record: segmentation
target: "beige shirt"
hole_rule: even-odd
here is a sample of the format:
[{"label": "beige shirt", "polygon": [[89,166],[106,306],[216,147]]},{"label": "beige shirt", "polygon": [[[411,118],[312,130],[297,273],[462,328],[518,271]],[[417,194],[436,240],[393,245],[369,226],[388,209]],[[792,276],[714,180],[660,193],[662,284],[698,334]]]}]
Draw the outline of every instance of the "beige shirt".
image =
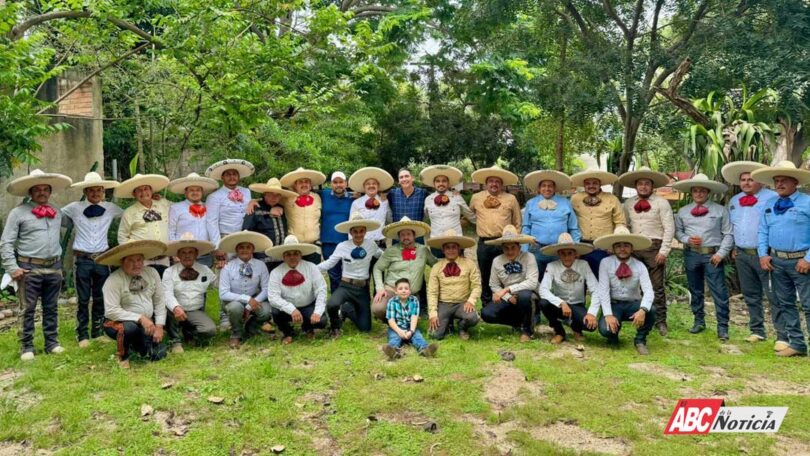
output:
[{"label": "beige shirt", "polygon": [[662,241],[661,246],[658,253],[667,257],[671,250],[671,246],[675,231],[673,211],[668,201],[660,196],[652,195],[648,198],[651,208],[648,212],[637,213],[633,206],[641,199],[637,196],[628,199],[624,202],[623,207],[627,219],[629,223],[629,229],[634,234],[641,234],[653,239],[657,239]]},{"label": "beige shirt", "polygon": [[[473,195],[470,202],[470,208],[476,217],[476,230],[479,237],[494,238],[502,236],[504,226],[511,224],[520,230],[522,219],[521,210],[518,202],[515,196],[506,192],[502,192],[496,197],[501,204],[495,208],[487,208],[484,204],[487,199],[490,195],[488,191],[484,190]],[[443,233],[431,233],[435,236],[439,236]]]},{"label": "beige shirt", "polygon": [[180,273],[184,270],[184,266],[180,263],[175,264],[165,270],[162,279],[162,285],[165,293],[167,309],[171,312],[178,306],[187,311],[203,310],[205,303],[205,294],[209,287],[217,288],[218,284],[218,276],[208,267],[196,262],[191,267],[198,272],[198,277],[194,280],[183,281],[180,277]]},{"label": "beige shirt", "polygon": [[511,294],[515,294],[521,291],[526,290],[537,291],[539,276],[536,260],[533,254],[528,252],[521,252],[514,260],[522,265],[522,272],[509,274],[505,269],[505,264],[510,263],[505,254],[499,255],[493,260],[489,284],[493,292],[498,292],[505,288],[509,288]]},{"label": "beige shirt", "polygon": [[626,225],[625,215],[620,202],[616,196],[610,193],[600,192],[597,196],[601,199],[601,203],[595,206],[589,206],[584,203],[584,199],[588,196],[586,192],[579,192],[571,197],[571,204],[577,216],[582,238],[583,240],[592,241],[601,236],[605,235],[612,234],[617,226],[622,226]]},{"label": "beige shirt", "polygon": [[[118,231],[118,243],[122,244],[130,240],[157,240],[165,243],[168,242],[168,230],[170,203],[167,199],[161,199],[156,201],[152,200],[152,208],[147,208],[137,201],[123,212]],[[146,222],[143,217],[146,212],[151,209],[159,213],[162,218],[158,221]]]},{"label": "beige shirt", "polygon": [[129,288],[132,278],[124,273],[123,269],[119,268],[108,277],[103,287],[104,305],[105,309],[104,316],[110,320],[121,322],[128,321],[137,322],[143,316],[154,319],[154,323],[161,326],[165,325],[166,309],[165,292],[159,274],[154,268],[145,266],[141,274],[145,282],[145,288],[138,292],[131,292]]},{"label": "beige shirt", "polygon": [[450,262],[446,259],[439,260],[431,269],[427,288],[428,310],[429,318],[438,317],[438,302],[457,303],[463,303],[468,301],[475,304],[480,297],[482,290],[480,273],[476,262],[460,256],[456,261],[461,270],[460,276],[446,277],[443,271],[446,265]]},{"label": "beige shirt", "polygon": [[288,234],[296,236],[300,242],[307,243],[313,243],[319,239],[320,235],[320,223],[322,203],[319,195],[311,191],[309,195],[313,197],[314,201],[312,205],[303,207],[296,206],[296,197],[285,198],[283,202],[285,214],[288,224]]}]

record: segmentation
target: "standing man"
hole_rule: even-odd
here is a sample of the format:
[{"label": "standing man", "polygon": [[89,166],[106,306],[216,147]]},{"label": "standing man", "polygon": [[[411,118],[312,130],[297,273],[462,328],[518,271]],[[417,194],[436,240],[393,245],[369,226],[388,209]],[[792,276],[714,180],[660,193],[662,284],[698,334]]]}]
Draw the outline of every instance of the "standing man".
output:
[{"label": "standing man", "polygon": [[[261,233],[270,239],[274,245],[281,245],[288,232],[288,227],[283,204],[284,200],[298,197],[296,193],[282,188],[279,179],[271,178],[265,183],[254,183],[249,185],[249,189],[262,195],[252,213],[244,217],[242,229]],[[262,250],[254,253],[254,258],[264,261],[269,272],[282,263],[268,256]]]},{"label": "standing man", "polygon": [[395,188],[388,193],[387,198],[390,205],[393,223],[399,221],[404,217],[408,217],[411,220],[423,221],[424,217],[425,200],[427,196],[427,192],[423,188],[414,186],[414,179],[410,169],[406,168],[401,168],[398,173],[399,188]]},{"label": "standing man", "polygon": [[635,188],[637,195],[626,200],[623,205],[626,218],[632,233],[649,237],[652,242],[650,248],[640,250],[634,249],[633,255],[647,266],[655,295],[654,302],[656,320],[654,324],[661,336],[668,336],[667,305],[665,287],[666,262],[671,249],[672,240],[674,236],[674,217],[671,206],[667,200],[655,194],[655,189],[665,186],[670,182],[668,176],[662,173],[653,171],[646,167],[641,167],[637,170],[628,172],[619,177],[619,183],[626,187]]},{"label": "standing man", "polygon": [[[432,186],[436,191],[432,193],[425,199],[424,212],[430,222],[430,233],[442,233],[451,229],[462,234],[461,217],[465,218],[472,224],[476,224],[476,216],[470,209],[462,196],[450,190],[460,183],[464,174],[457,168],[446,165],[433,165],[423,169],[420,174],[423,184]],[[438,249],[431,249],[432,254],[437,258],[441,258],[443,253]],[[411,281],[411,287],[415,285]],[[421,308],[424,308],[424,301]]]},{"label": "standing man", "polygon": [[673,188],[679,191],[691,193],[693,202],[681,208],[675,216],[675,236],[684,246],[684,259],[688,285],[691,296],[691,308],[694,315],[694,325],[688,332],[695,334],[705,330],[704,292],[704,284],[707,280],[716,309],[718,338],[722,341],[728,341],[729,299],[725,278],[723,262],[733,246],[732,230],[727,208],[709,200],[710,193],[724,193],[728,187],[721,183],[710,180],[703,174],[698,174],[692,178],[673,184]]},{"label": "standing man", "polygon": [[[321,197],[313,191],[314,187],[322,185],[327,177],[321,172],[300,167],[294,171],[287,173],[280,179],[281,185],[294,191],[298,196],[294,198],[287,198],[284,203],[284,207],[288,223],[289,234],[295,236],[301,243],[318,244],[321,232],[320,225],[322,206]],[[317,264],[322,260],[322,256],[315,251],[306,256],[304,260]]]},{"label": "standing man", "polygon": [[[341,171],[334,171],[330,177],[331,188],[322,190],[320,194],[323,203],[320,239],[323,258],[329,258],[339,243],[346,240],[346,235],[335,230],[336,225],[349,220],[353,200],[350,194],[346,191],[347,185],[346,175]],[[340,279],[342,275],[342,265],[338,264],[328,271],[331,292],[335,291],[340,284]]]},{"label": "standing man", "polygon": [[790,161],[783,161],[773,167],[753,171],[752,176],[755,181],[768,185],[773,185],[778,197],[764,212],[759,224],[758,241],[758,252],[762,269],[770,272],[783,326],[788,338],[788,345],[777,352],[777,356],[783,357],[804,356],[807,352],[807,344],[801,325],[801,318],[796,301],[797,291],[805,315],[806,321],[810,323],[810,278],[810,197],[798,191],[798,186],[810,184],[810,171],[799,169]]},{"label": "standing man", "polygon": [[349,179],[349,187],[356,191],[362,191],[364,195],[353,201],[351,208],[352,213],[359,212],[366,219],[371,219],[380,223],[380,228],[368,232],[366,238],[377,243],[379,248],[385,249],[385,237],[382,233],[382,227],[386,224],[390,214],[390,208],[388,200],[379,195],[393,186],[393,177],[383,169],[375,167],[364,167],[354,172]]},{"label": "standing man", "polygon": [[[165,244],[168,240],[168,226],[170,203],[165,199],[156,200],[152,197],[169,185],[169,179],[164,176],[153,174],[142,175],[137,174],[131,178],[123,182],[114,189],[114,197],[119,198],[135,198],[136,202],[124,211],[118,230],[118,241],[119,245],[131,240],[156,240]],[[155,269],[161,277],[164,271],[169,265],[169,258],[163,255],[146,260],[145,264]]]},{"label": "standing man", "polygon": [[47,173],[36,168],[28,175],[13,180],[7,187],[7,192],[15,196],[30,197],[30,201],[13,208],[9,214],[0,239],[0,255],[4,269],[11,278],[19,283],[20,295],[18,299],[23,312],[19,337],[21,345],[21,361],[34,360],[35,313],[38,299],[42,299],[42,327],[45,340],[45,352],[58,354],[64,352],[58,340],[58,316],[57,301],[62,282],[60,231],[62,220],[61,210],[48,204],[51,194],[65,189],[73,183],[69,177],[54,173]]},{"label": "standing man", "polygon": [[[203,196],[217,189],[218,185],[216,181],[210,178],[203,177],[191,172],[187,177],[176,179],[169,183],[169,191],[176,194],[185,194],[186,200],[171,205],[169,211],[169,241],[177,241],[185,233],[192,233],[194,239],[211,242],[215,246],[218,242],[218,234],[207,220],[207,209],[203,201]],[[206,253],[200,256],[197,261],[209,267],[213,264],[212,257]]]},{"label": "standing man", "polygon": [[[109,248],[107,235],[112,221],[122,215],[123,210],[113,203],[104,201],[105,190],[116,187],[118,182],[110,180],[103,180],[99,174],[92,172],[85,174],[84,181],[72,184],[71,188],[81,188],[86,200],[70,203],[61,210],[66,220],[73,224],[76,230],[73,246],[75,283],[78,298],[76,334],[80,349],[88,347],[90,338],[95,339],[103,335],[104,307],[102,288],[110,273],[109,267],[95,263],[94,259]],[[93,301],[92,308],[89,307],[91,296]]]}]

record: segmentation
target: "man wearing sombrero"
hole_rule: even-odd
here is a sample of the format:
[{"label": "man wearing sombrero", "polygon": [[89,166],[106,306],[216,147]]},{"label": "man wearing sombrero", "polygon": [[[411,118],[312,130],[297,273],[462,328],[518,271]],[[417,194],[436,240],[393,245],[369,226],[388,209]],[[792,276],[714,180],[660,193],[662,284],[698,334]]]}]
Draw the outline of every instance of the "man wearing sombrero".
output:
[{"label": "man wearing sombrero", "polygon": [[21,360],[34,360],[34,342],[36,306],[38,299],[42,299],[42,325],[46,353],[61,353],[65,350],[58,342],[58,318],[57,301],[62,282],[60,233],[62,212],[49,204],[51,194],[65,189],[73,183],[70,178],[60,174],[43,172],[36,168],[28,175],[13,180],[7,187],[7,192],[15,196],[27,197],[31,200],[12,209],[7,217],[0,242],[0,254],[5,272],[19,284],[20,295],[18,299],[23,312],[19,337],[21,345]]},{"label": "man wearing sombrero", "polygon": [[[70,203],[62,209],[63,216],[75,227],[75,236],[73,244],[75,286],[78,298],[76,334],[80,348],[89,347],[89,338],[95,339],[103,335],[104,306],[102,288],[110,272],[109,267],[95,263],[94,259],[109,248],[107,233],[113,220],[121,216],[124,211],[113,203],[104,201],[105,190],[116,187],[118,182],[111,180],[103,180],[98,173],[90,172],[85,175],[84,181],[72,184],[71,188],[82,188],[85,200]],[[90,298],[93,302],[90,309]]]},{"label": "man wearing sombrero", "polygon": [[[459,233],[462,233],[461,218],[465,218],[472,224],[476,224],[476,216],[470,209],[463,197],[459,194],[454,193],[451,189],[460,183],[464,174],[457,168],[446,165],[435,165],[424,168],[419,175],[423,184],[433,187],[436,191],[427,196],[424,203],[424,213],[429,220],[431,233],[442,233],[451,229]],[[437,259],[442,257],[441,251],[437,249],[430,250]]]},{"label": "man wearing sombrero", "polygon": [[478,237],[477,254],[478,265],[482,281],[482,291],[481,296],[482,302],[487,303],[492,302],[492,291],[489,284],[492,261],[502,252],[499,246],[487,245],[486,241],[501,237],[504,228],[510,224],[518,228],[521,224],[521,210],[516,197],[506,191],[506,186],[517,185],[519,180],[516,175],[497,166],[474,171],[471,177],[474,182],[482,185],[483,190],[473,195],[470,202],[470,208],[476,217],[476,229]]},{"label": "man wearing sombrero", "polygon": [[339,232],[348,234],[350,238],[340,243],[328,259],[317,265],[321,271],[328,271],[338,263],[342,263],[342,275],[340,287],[332,294],[327,303],[327,310],[331,324],[331,335],[333,339],[340,337],[343,320],[341,316],[352,321],[360,332],[368,332],[371,328],[371,314],[369,290],[369,284],[370,266],[372,258],[379,257],[382,252],[374,242],[365,238],[367,232],[379,228],[379,222],[364,218],[359,212],[355,212],[350,219],[337,225],[335,229]]},{"label": "man wearing sombrero", "polygon": [[103,287],[106,320],[104,324],[104,330],[109,337],[117,341],[117,353],[120,367],[129,368],[130,355],[134,351],[146,360],[156,361],[165,357],[164,330],[166,315],[166,294],[157,271],[153,268],[145,267],[145,261],[155,257],[165,255],[166,245],[158,240],[131,240],[112,248],[95,259],[97,263],[107,266],[120,266],[117,270],[110,275]]},{"label": "man wearing sombrero", "polygon": [[364,167],[354,172],[349,179],[349,187],[356,192],[363,192],[362,196],[353,201],[351,208],[352,214],[359,212],[366,219],[375,220],[380,224],[378,228],[370,231],[366,234],[366,238],[377,243],[381,249],[385,249],[385,237],[382,233],[381,227],[385,225],[390,209],[387,199],[383,199],[380,194],[393,186],[393,177],[385,170],[375,167]]},{"label": "man wearing sombrero", "polygon": [[637,194],[623,202],[624,210],[631,232],[649,237],[652,241],[651,248],[634,251],[634,256],[647,266],[655,294],[654,304],[656,320],[654,324],[662,336],[668,335],[665,277],[667,258],[671,250],[672,240],[674,236],[674,215],[669,202],[664,198],[655,194],[655,189],[668,185],[669,179],[668,175],[643,167],[620,175],[619,182],[622,186],[635,189]]},{"label": "man wearing sombrero", "polygon": [[[172,204],[169,211],[169,241],[177,241],[184,233],[191,233],[195,239],[202,241],[208,241],[215,245],[219,242],[219,234],[208,221],[207,208],[203,201],[203,196],[217,189],[219,184],[213,179],[201,176],[191,172],[188,176],[171,181],[168,187],[169,191],[176,194],[182,194],[187,198],[183,201]],[[197,261],[209,267],[213,264],[212,258],[208,253],[200,255]]]},{"label": "man wearing sombrero", "polygon": [[468,340],[470,336],[468,330],[477,324],[479,319],[475,306],[481,295],[481,275],[475,262],[460,255],[463,249],[473,247],[476,242],[471,238],[462,236],[451,230],[439,236],[435,236],[428,240],[429,247],[439,248],[444,252],[444,258],[438,261],[431,269],[427,286],[428,304],[429,328],[434,338],[441,339],[445,337],[453,320],[458,320],[459,336],[462,340]]},{"label": "man wearing sombrero", "polygon": [[[322,185],[327,177],[319,171],[302,168],[299,168],[284,175],[280,180],[282,186],[290,189],[298,195],[294,198],[287,198],[283,201],[289,228],[289,233],[297,237],[300,242],[315,244],[319,241],[320,233],[320,223],[322,207],[321,197],[313,191],[314,187]],[[306,256],[305,260],[318,264],[323,259],[316,251]]]},{"label": "man wearing sombrero", "polygon": [[[118,230],[118,243],[122,244],[132,240],[156,240],[164,243],[168,242],[168,226],[170,203],[165,199],[154,200],[153,196],[168,186],[170,180],[165,176],[153,174],[142,175],[137,173],[136,175],[118,185],[114,190],[114,196],[121,199],[134,198],[136,201],[124,211]],[[146,264],[156,269],[161,277],[163,272],[169,265],[169,259],[164,255],[147,260]]]},{"label": "man wearing sombrero", "polygon": [[[261,233],[270,239],[274,245],[281,245],[288,232],[288,224],[284,209],[284,201],[298,196],[295,192],[283,189],[279,179],[271,178],[265,183],[258,183],[250,184],[249,188],[254,192],[260,193],[262,196],[251,214],[244,217],[242,229]],[[282,263],[268,256],[262,251],[254,252],[254,257],[265,262],[269,272]]]},{"label": "man wearing sombrero", "polygon": [[637,329],[634,341],[635,348],[640,355],[648,355],[649,351],[646,344],[646,339],[653,325],[655,311],[652,307],[654,294],[646,266],[640,261],[632,257],[632,252],[636,249],[645,249],[650,247],[651,241],[644,236],[630,233],[625,226],[617,227],[614,234],[602,236],[594,241],[594,248],[612,251],[612,255],[606,258],[600,263],[599,278],[597,293],[602,312],[598,325],[600,334],[607,339],[609,344],[616,346],[619,342],[619,335],[623,321],[631,321]]},{"label": "man wearing sombrero", "polygon": [[768,167],[762,163],[746,161],[735,161],[725,165],[721,172],[725,180],[731,184],[740,186],[741,192],[732,197],[727,206],[732,227],[735,246],[730,255],[734,261],[743,297],[747,305],[749,316],[749,326],[751,333],[746,340],[753,343],[767,339],[765,324],[763,297],[763,291],[770,304],[770,311],[776,335],[777,343],[781,343],[779,349],[787,348],[787,336],[781,316],[781,309],[778,305],[774,291],[770,284],[769,272],[761,268],[757,250],[759,223],[765,210],[772,207],[778,195],[774,191],[764,187],[751,176],[751,172]]},{"label": "man wearing sombrero", "polygon": [[527,342],[531,339],[533,328],[533,311],[538,285],[538,274],[536,260],[530,252],[521,252],[521,244],[533,243],[533,237],[519,233],[516,227],[508,224],[504,229],[501,237],[497,239],[486,241],[487,245],[501,246],[503,253],[495,258],[491,266],[490,287],[493,292],[492,302],[482,307],[481,317],[486,323],[506,325],[521,331],[520,342]]},{"label": "man wearing sombrero", "polygon": [[810,203],[810,196],[797,190],[799,186],[810,184],[810,171],[799,169],[791,162],[783,161],[774,166],[753,171],[752,176],[755,181],[768,185],[772,185],[779,197],[765,209],[759,224],[758,241],[758,253],[762,269],[770,271],[781,318],[788,340],[788,347],[775,347],[778,357],[804,356],[807,352],[807,344],[801,325],[801,318],[796,301],[797,292],[805,315],[806,321],[810,322],[810,293]]},{"label": "man wearing sombrero", "polygon": [[693,202],[681,208],[675,216],[675,236],[684,245],[684,260],[689,290],[691,295],[691,307],[694,317],[694,323],[688,332],[695,334],[705,330],[704,291],[704,284],[707,280],[715,306],[717,321],[717,336],[722,341],[728,340],[729,304],[728,290],[725,281],[724,266],[723,262],[733,246],[733,239],[728,211],[722,206],[709,200],[710,193],[724,193],[727,189],[726,185],[709,179],[703,174],[698,174],[692,178],[675,183],[671,186],[678,191],[690,192]]},{"label": "man wearing sombrero", "polygon": [[[559,259],[550,263],[547,268],[540,284],[541,309],[554,333],[551,344],[561,344],[567,337],[561,320],[570,319],[575,341],[583,341],[583,331],[594,331],[597,326],[597,318],[600,304],[597,292],[599,283],[586,261],[578,259],[579,256],[588,254],[593,250],[593,246],[587,244],[575,242],[569,233],[561,233],[556,243],[542,248],[542,255],[559,257]],[[591,302],[586,310],[586,292],[591,291]]]},{"label": "man wearing sombrero", "polygon": [[[347,176],[341,171],[334,171],[330,177],[330,188],[324,189],[320,193],[323,205],[322,212],[320,239],[323,258],[329,258],[339,243],[347,239],[345,234],[336,232],[335,228],[338,224],[347,221],[350,217],[353,198],[347,190]],[[339,264],[328,271],[330,282],[330,289],[333,293],[339,286],[342,275],[342,266]]]}]

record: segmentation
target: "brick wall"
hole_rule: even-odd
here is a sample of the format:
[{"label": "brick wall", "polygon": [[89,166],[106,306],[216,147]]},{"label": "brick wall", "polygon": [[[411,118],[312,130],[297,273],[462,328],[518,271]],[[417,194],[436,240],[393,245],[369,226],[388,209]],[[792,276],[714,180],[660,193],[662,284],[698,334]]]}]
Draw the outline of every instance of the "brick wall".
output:
[{"label": "brick wall", "polygon": [[[85,83],[80,87],[59,103],[58,110],[60,114],[79,116],[93,117],[93,82],[92,80]],[[74,81],[60,78],[58,81],[58,93],[60,97],[74,86],[79,81]]]}]

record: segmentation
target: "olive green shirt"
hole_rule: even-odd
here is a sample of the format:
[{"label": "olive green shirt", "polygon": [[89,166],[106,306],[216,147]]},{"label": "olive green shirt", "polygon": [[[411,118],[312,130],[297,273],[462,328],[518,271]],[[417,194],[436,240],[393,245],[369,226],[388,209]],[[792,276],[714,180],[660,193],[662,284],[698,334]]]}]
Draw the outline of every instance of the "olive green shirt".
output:
[{"label": "olive green shirt", "polygon": [[[398,244],[388,247],[373,268],[373,276],[376,290],[383,290],[385,285],[393,287],[399,278],[405,278],[409,280],[412,293],[416,293],[422,289],[424,282],[424,271],[426,265],[433,266],[437,260],[432,254],[429,248],[416,242],[416,259],[407,261],[402,259],[402,245]],[[385,273],[385,277],[383,282],[383,273]]]}]

